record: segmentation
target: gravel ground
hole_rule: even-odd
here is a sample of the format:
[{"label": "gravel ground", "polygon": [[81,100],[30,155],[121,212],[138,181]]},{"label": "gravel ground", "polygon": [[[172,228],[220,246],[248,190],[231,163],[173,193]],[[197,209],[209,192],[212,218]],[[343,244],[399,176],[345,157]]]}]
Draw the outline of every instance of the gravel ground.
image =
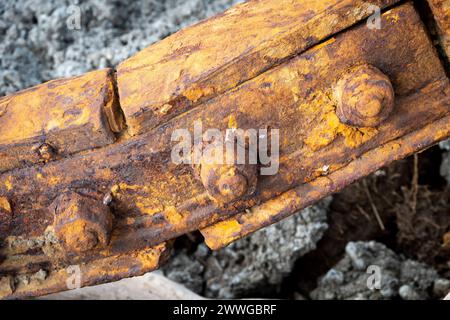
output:
[{"label": "gravel ground", "polygon": [[424,264],[399,256],[382,244],[373,242],[351,242],[347,244],[344,258],[324,275],[318,282],[318,286],[310,295],[312,299],[353,299],[357,300],[366,299],[380,300],[385,299],[424,300],[434,298],[443,299],[450,290],[450,280],[441,278],[435,270]]}]

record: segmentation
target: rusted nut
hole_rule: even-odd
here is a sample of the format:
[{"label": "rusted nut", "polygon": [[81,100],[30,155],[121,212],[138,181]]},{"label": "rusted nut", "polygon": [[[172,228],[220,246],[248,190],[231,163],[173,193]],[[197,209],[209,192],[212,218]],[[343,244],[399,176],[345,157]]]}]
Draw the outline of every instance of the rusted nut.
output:
[{"label": "rusted nut", "polygon": [[394,107],[394,90],[388,77],[375,67],[368,65],[363,65],[355,68],[341,78],[334,87],[334,95],[337,101],[336,113],[342,123],[352,126],[361,127],[373,127],[377,126],[387,119]]},{"label": "rusted nut", "polygon": [[54,213],[54,226],[55,232],[58,238],[69,252],[81,253],[99,247],[104,247],[109,243],[113,220],[112,215],[108,206],[103,204],[102,201],[87,197],[74,192],[68,192],[55,199],[50,208]]},{"label": "rusted nut", "polygon": [[215,152],[221,152],[225,149],[220,145],[209,145],[205,151],[208,151],[203,154],[200,165],[200,177],[202,182],[210,197],[211,198],[220,204],[228,203],[239,199],[247,195],[251,195],[255,192],[257,183],[257,168],[256,164],[240,164],[234,163],[228,164],[224,161],[216,161]]}]

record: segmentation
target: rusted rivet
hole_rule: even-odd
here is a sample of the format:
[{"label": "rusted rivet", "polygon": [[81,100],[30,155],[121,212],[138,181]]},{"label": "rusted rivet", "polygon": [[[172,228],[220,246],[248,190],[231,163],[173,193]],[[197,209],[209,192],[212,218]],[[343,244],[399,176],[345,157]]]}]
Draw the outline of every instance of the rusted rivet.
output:
[{"label": "rusted rivet", "polygon": [[54,213],[54,227],[56,235],[68,251],[78,253],[84,252],[99,247],[105,246],[109,243],[113,220],[112,215],[108,206],[103,204],[101,200],[94,199],[74,192],[67,192],[55,199],[50,208]]},{"label": "rusted rivet", "polygon": [[[202,182],[210,197],[217,202],[222,204],[234,201],[244,196],[253,194],[256,190],[257,178],[257,166],[253,164],[240,164],[234,163],[228,164],[224,161],[218,163],[216,156],[217,152],[223,152],[224,148],[222,145],[210,145],[202,157],[200,165],[200,177]],[[211,150],[212,147],[216,150]]]},{"label": "rusted rivet", "polygon": [[334,87],[334,95],[337,101],[336,113],[342,123],[352,126],[361,127],[373,127],[377,126],[387,119],[394,107],[394,90],[388,77],[375,67],[368,65],[362,65],[354,68],[340,79]]},{"label": "rusted rivet", "polygon": [[50,145],[46,143],[43,144],[38,147],[38,153],[41,161],[46,163],[52,160],[56,157],[56,150]]}]

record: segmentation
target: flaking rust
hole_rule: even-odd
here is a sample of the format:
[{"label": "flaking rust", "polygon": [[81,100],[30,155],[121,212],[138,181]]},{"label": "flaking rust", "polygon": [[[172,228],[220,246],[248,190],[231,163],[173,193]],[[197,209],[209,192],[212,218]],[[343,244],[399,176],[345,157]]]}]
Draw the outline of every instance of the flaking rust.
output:
[{"label": "flaking rust", "polygon": [[[81,286],[116,280],[154,270],[168,256],[171,239],[200,228],[209,247],[216,249],[284,218],[391,162],[428,147],[450,136],[450,89],[447,75],[419,15],[411,3],[399,4],[395,0],[374,1],[383,11],[380,29],[369,28],[362,20],[368,16],[366,2],[357,0],[295,1],[262,0],[243,3],[218,16],[184,30],[144,50],[118,66],[117,79],[113,69],[100,70],[75,78],[53,81],[0,99],[0,297],[23,298],[69,289],[67,266],[79,266],[82,275]],[[280,129],[278,172],[269,176],[261,175],[259,164],[213,163],[204,153],[199,164],[179,164],[172,161],[172,132],[181,128],[193,134],[195,122],[201,122],[204,129]],[[448,21],[448,13],[439,11],[438,21]],[[201,148],[219,151],[221,147],[212,143]]]},{"label": "flaking rust", "polygon": [[436,23],[439,35],[440,44],[443,50],[446,54],[448,59],[450,56],[450,0],[427,0],[434,16],[434,19]]}]

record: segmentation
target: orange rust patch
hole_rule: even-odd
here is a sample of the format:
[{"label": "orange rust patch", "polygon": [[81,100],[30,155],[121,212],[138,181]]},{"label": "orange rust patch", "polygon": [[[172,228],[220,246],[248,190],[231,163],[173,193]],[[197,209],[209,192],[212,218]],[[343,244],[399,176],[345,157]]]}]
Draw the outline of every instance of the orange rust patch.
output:
[{"label": "orange rust patch", "polygon": [[[306,118],[314,118],[317,124],[308,135],[305,140],[306,145],[314,151],[318,150],[332,143],[337,137],[339,135],[343,136],[345,145],[351,148],[357,148],[374,137],[378,131],[376,128],[358,128],[349,126],[341,123],[335,112],[336,109],[335,104],[328,94],[318,93],[318,98],[312,102],[299,105],[299,110],[304,113]],[[314,115],[320,115],[320,118],[316,119]]]},{"label": "orange rust patch", "polygon": [[0,196],[0,209],[2,209],[7,212],[9,213],[13,212],[11,210],[11,208],[10,204],[7,198],[5,197]]},{"label": "orange rust patch", "polygon": [[[0,99],[0,110],[4,110],[0,116],[0,166],[0,172],[22,166],[26,163],[36,163],[42,160],[51,160],[45,155],[39,155],[38,150],[41,145],[45,145],[50,150],[55,150],[60,157],[84,150],[104,146],[116,140],[104,116],[117,118],[117,102],[113,88],[110,68],[88,73],[84,75],[67,79],[54,80]],[[120,129],[119,120],[116,120],[114,127],[115,131]]]},{"label": "orange rust patch", "polygon": [[[366,0],[319,0],[309,1],[307,6],[303,0],[285,1],[261,0],[240,4],[218,16],[202,22],[173,35],[143,50],[119,65],[117,69],[118,88],[129,131],[133,135],[142,133],[196,106],[201,102],[219,95],[260,74],[286,59],[300,53],[336,33],[352,25],[370,15]],[[372,0],[372,4],[382,7],[394,4],[398,0]],[[166,113],[158,112],[164,104],[178,105]],[[324,46],[334,41],[330,39]]]}]

